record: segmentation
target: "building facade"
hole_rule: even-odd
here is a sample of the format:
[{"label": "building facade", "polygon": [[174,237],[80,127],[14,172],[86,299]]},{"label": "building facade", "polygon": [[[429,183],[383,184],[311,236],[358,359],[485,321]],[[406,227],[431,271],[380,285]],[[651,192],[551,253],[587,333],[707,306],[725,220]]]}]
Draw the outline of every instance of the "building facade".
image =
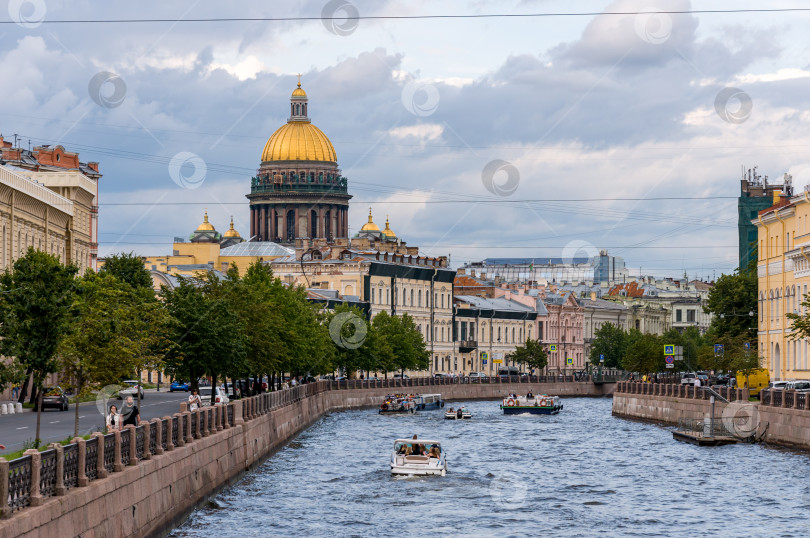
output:
[{"label": "building facade", "polygon": [[796,196],[774,194],[772,206],[760,212],[753,222],[758,231],[758,309],[756,321],[758,330],[758,351],[762,366],[768,369],[772,380],[789,379],[810,379],[808,339],[792,337],[792,322],[786,315],[790,313],[806,315],[808,310],[802,304],[810,286],[810,211],[809,192],[805,191]]},{"label": "building facade", "polygon": [[7,268],[30,247],[55,255],[64,263],[74,263],[81,272],[97,268],[98,240],[98,182],[101,177],[97,162],[81,163],[77,153],[69,152],[62,146],[39,146],[29,150],[17,147],[0,137],[0,224],[3,230],[0,242],[0,268]]},{"label": "building facade", "polygon": [[752,259],[756,258],[757,232],[757,225],[753,223],[757,218],[759,212],[770,207],[775,193],[792,191],[792,178],[786,173],[782,184],[768,184],[768,176],[758,175],[756,166],[751,169],[743,170],[740,193],[738,200],[738,230],[739,268],[746,268]]}]

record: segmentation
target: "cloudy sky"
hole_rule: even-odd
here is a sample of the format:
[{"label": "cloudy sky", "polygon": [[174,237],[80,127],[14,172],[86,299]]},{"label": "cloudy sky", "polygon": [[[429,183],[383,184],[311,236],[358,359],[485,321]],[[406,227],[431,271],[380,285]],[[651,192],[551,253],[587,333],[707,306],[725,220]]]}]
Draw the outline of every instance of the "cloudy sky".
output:
[{"label": "cloudy sky", "polygon": [[[706,277],[735,269],[737,257],[736,205],[741,169],[756,166],[773,181],[790,172],[799,190],[810,181],[808,115],[810,42],[806,31],[810,12],[667,14],[663,11],[762,8],[762,2],[738,0],[691,2],[681,0],[601,1],[328,1],[223,3],[203,0],[157,4],[10,0],[0,18],[18,22],[0,25],[0,133],[22,137],[22,145],[60,144],[101,165],[100,253],[167,254],[174,236],[186,236],[200,223],[205,207],[221,232],[232,215],[241,234],[249,234],[247,193],[266,140],[287,118],[289,97],[299,72],[310,99],[310,118],[332,139],[352,196],[349,226],[356,232],[371,206],[380,225],[387,214],[397,235],[431,255],[450,255],[453,266],[489,257],[582,256],[603,248],[624,257],[632,272]],[[386,18],[391,16],[633,12],[641,14],[481,18]],[[184,19],[180,22],[47,23],[64,20]],[[192,22],[187,19],[262,18],[293,20]],[[804,7],[797,1],[773,1],[767,8]],[[346,13],[377,19],[345,20]]]}]

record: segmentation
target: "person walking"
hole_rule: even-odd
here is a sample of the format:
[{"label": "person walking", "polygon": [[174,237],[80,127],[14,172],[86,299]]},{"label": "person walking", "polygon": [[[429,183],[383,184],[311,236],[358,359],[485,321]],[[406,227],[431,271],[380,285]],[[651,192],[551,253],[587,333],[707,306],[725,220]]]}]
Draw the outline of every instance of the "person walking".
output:
[{"label": "person walking", "polygon": [[189,411],[193,412],[197,410],[198,408],[202,407],[202,401],[199,395],[196,390],[191,392],[188,398]]},{"label": "person walking", "polygon": [[139,410],[133,399],[133,395],[128,395],[122,407],[120,415],[121,417],[121,427],[129,425],[139,426],[140,421]]},{"label": "person walking", "polygon": [[106,424],[108,432],[120,429],[120,415],[115,404],[110,404],[109,412],[106,417]]}]

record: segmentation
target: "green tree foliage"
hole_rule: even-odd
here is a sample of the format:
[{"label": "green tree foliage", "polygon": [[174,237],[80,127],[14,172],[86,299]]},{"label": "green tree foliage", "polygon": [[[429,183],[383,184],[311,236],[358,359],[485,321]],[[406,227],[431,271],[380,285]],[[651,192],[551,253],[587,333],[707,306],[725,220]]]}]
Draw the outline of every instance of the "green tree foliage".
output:
[{"label": "green tree foliage", "polygon": [[327,321],[331,340],[335,345],[335,350],[333,362],[334,369],[349,375],[356,371],[365,371],[376,370],[377,362],[375,354],[375,341],[379,340],[376,336],[376,330],[366,319],[363,311],[356,307],[343,304],[336,306],[333,312],[327,314]]},{"label": "green tree foliage", "polygon": [[539,371],[546,367],[548,363],[548,356],[544,348],[537,340],[527,339],[524,345],[517,346],[511,357],[513,361],[519,364],[524,364],[530,368]]},{"label": "green tree foliage", "polygon": [[644,334],[634,329],[627,334],[628,344],[622,362],[622,366],[625,370],[647,374],[660,372],[664,370],[665,366],[663,348],[664,344],[658,335],[648,334]]},{"label": "green tree foliage", "polygon": [[144,261],[140,258],[131,252],[129,253],[116,254],[107,258],[100,272],[109,274],[116,277],[119,281],[124,282],[135,288],[152,288],[152,279],[149,272],[144,265]]},{"label": "green tree foliage", "polygon": [[26,255],[16,260],[10,270],[0,275],[0,354],[9,357],[14,357],[25,370],[33,375],[34,386],[38,393],[35,444],[39,446],[40,438],[41,404],[41,390],[46,376],[57,371],[56,351],[65,334],[69,329],[71,307],[76,286],[75,279],[77,267],[73,265],[64,265],[54,256],[29,248]]},{"label": "green tree foliage", "polygon": [[[80,397],[106,385],[111,385],[131,376],[134,368],[131,334],[127,327],[132,318],[131,301],[128,292],[130,288],[124,286],[109,273],[96,274],[91,272],[79,280],[72,308],[71,324],[58,349],[59,363],[64,383],[74,389],[74,393]],[[79,406],[75,405],[74,436],[78,436]]]},{"label": "green tree foliage", "polygon": [[604,366],[610,368],[620,368],[627,344],[627,333],[620,327],[611,323],[604,323],[595,332],[589,358],[591,363],[595,365],[600,365],[600,354],[605,356]]},{"label": "green tree foliage", "polygon": [[244,361],[247,347],[245,329],[239,318],[221,294],[222,283],[212,271],[200,278],[190,278],[178,277],[179,284],[175,289],[162,288],[161,294],[170,315],[169,325],[171,345],[166,355],[165,363],[170,373],[190,381],[193,390],[198,390],[198,379],[203,376],[211,376],[214,387],[218,376],[227,371],[229,363]]},{"label": "green tree foliage", "polygon": [[709,331],[718,337],[734,336],[743,334],[750,341],[756,341],[757,288],[758,286],[756,270],[749,267],[745,270],[738,271],[730,275],[722,275],[718,278],[709,294],[704,311],[714,314]]},{"label": "green tree foliage", "polygon": [[390,371],[420,370],[427,369],[430,363],[430,353],[427,349],[422,335],[418,330],[411,316],[406,313],[401,316],[391,316],[386,312],[380,312],[373,320],[372,324],[374,328],[375,346],[377,353],[377,370],[386,373]]}]

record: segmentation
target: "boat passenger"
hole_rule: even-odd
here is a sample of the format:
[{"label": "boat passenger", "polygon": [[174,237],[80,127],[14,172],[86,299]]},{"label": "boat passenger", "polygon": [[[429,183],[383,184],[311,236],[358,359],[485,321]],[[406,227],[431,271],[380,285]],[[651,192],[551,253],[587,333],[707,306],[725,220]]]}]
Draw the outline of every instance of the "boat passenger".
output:
[{"label": "boat passenger", "polygon": [[440,452],[438,446],[434,445],[433,445],[430,450],[428,455],[433,458],[440,459]]},{"label": "boat passenger", "polygon": [[530,390],[527,394],[527,399],[532,399],[534,397],[532,392]]},{"label": "boat passenger", "polygon": [[457,412],[457,418],[462,418],[463,414],[462,408],[459,408]]}]

